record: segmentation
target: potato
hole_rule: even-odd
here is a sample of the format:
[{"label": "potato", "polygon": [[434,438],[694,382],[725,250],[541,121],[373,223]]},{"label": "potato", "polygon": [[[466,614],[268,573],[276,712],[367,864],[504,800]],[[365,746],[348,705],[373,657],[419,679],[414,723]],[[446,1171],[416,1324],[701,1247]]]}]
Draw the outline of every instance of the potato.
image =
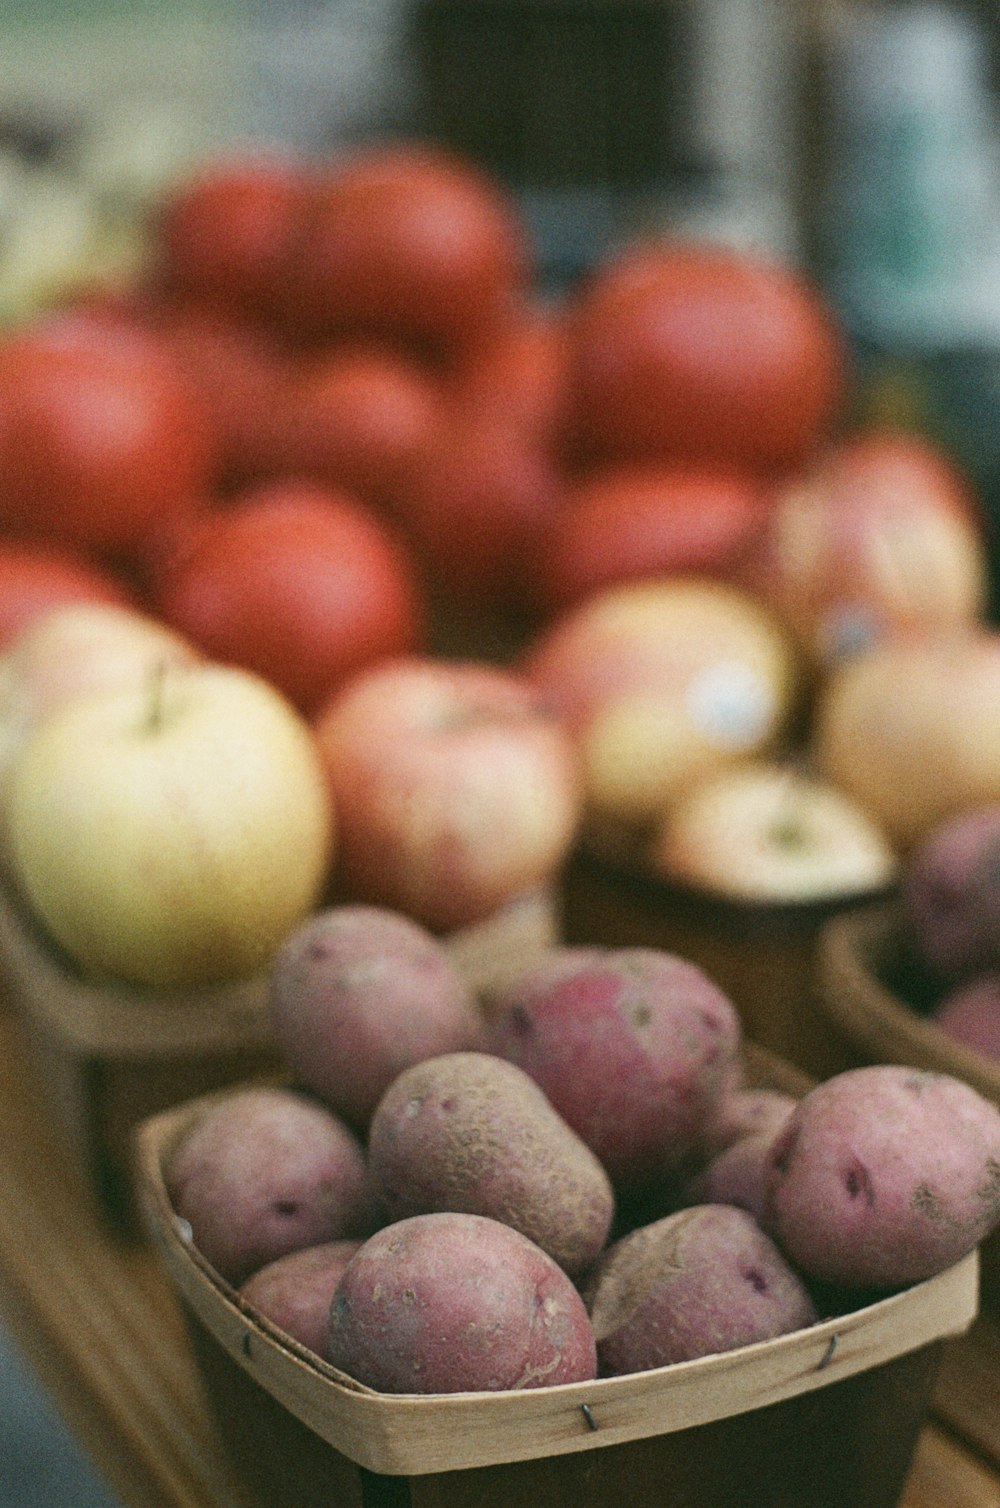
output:
[{"label": "potato", "polygon": [[683,1192],[684,1204],[706,1203],[735,1205],[748,1211],[759,1221],[763,1220],[766,1198],[768,1158],[775,1136],[766,1132],[742,1136],[722,1147],[686,1185]]},{"label": "potato", "polygon": [[340,1279],[348,1263],[362,1243],[359,1239],[328,1242],[294,1251],[267,1264],[246,1280],[240,1290],[241,1296],[269,1321],[320,1356],[325,1356],[330,1305]]},{"label": "potato", "polygon": [[193,1244],[223,1277],[236,1285],[265,1264],[289,1252],[328,1241],[368,1234],[372,1228],[372,1202],[363,1149],[353,1132],[326,1107],[298,1092],[275,1086],[254,1086],[233,1091],[205,1110],[166,1161],[165,1181],[176,1214],[190,1224]]},{"label": "potato", "polygon": [[766,1227],[801,1271],[815,1278],[847,1286],[891,1288],[923,1280],[960,1259],[987,1235],[1000,1218],[1000,1111],[968,1085],[952,1076],[892,1064],[846,1070],[812,1089],[798,1104],[772,1146],[767,1173]]},{"label": "potato", "polygon": [[794,1096],[780,1090],[764,1088],[747,1088],[742,1086],[731,1092],[723,1091],[711,1113],[703,1140],[703,1152],[710,1158],[734,1142],[748,1136],[776,1134],[798,1102]]},{"label": "potato", "polygon": [[646,1370],[772,1338],[815,1322],[816,1314],[806,1286],[748,1212],[731,1206],[706,1204],[680,1210],[621,1238],[604,1253],[584,1291],[596,1339],[601,1375],[608,1376]]},{"label": "potato", "polygon": [[416,922],[398,913],[373,906],[341,905],[316,913],[289,937],[275,959],[270,982],[270,1010],[276,1036],[285,1058],[300,1081],[352,1124],[364,1127],[382,1093],[403,1069],[428,1057],[478,1046],[483,1025],[478,1003],[441,942]]},{"label": "potato", "polygon": [[976,806],[936,824],[912,853],[904,876],[901,899],[917,955],[944,981],[956,981],[1000,966],[1000,802],[984,806]]},{"label": "potato", "polygon": [[349,1264],[336,1291],[330,1312],[327,1358],[336,1367],[370,1387],[390,1393],[441,1393],[528,1388],[592,1379],[596,1374],[596,1350],[592,1328],[582,1298],[561,1268],[533,1242],[509,1226],[475,1214],[441,1212],[417,1216],[389,1225],[369,1239]]},{"label": "potato", "polygon": [[560,1117],[531,1078],[513,1064],[484,1053],[454,1053],[430,1059],[403,1072],[384,1095],[371,1120],[368,1147],[369,1166],[375,1187],[391,1219],[438,1211],[474,1213],[509,1224],[531,1239],[572,1275],[588,1267],[605,1245],[614,1215],[614,1196],[608,1176],[595,1156]]},{"label": "potato", "polygon": [[557,1110],[599,1158],[618,1187],[637,1186],[672,1176],[685,1166],[699,1145],[717,1096],[730,1084],[741,1042],[739,1018],[730,1000],[696,965],[652,947],[618,949],[557,948],[493,1002],[486,1048],[520,1066],[538,1083]]}]

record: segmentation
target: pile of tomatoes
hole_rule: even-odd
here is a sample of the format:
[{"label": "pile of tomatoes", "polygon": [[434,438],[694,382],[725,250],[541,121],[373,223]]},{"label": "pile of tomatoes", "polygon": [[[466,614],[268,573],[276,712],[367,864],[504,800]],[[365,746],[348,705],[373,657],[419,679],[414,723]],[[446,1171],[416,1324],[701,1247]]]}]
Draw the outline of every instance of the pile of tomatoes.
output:
[{"label": "pile of tomatoes", "polygon": [[217,158],[174,187],[157,208],[149,265],[134,287],[98,291],[9,332],[0,343],[0,645],[45,604],[85,595],[134,602],[167,620],[212,654],[263,673],[309,712],[367,661],[430,644],[440,612],[541,621],[601,585],[654,571],[722,572],[757,530],[775,484],[809,462],[841,421],[851,381],[839,326],[814,288],[794,271],[732,251],[662,237],[623,247],[557,300],[542,300],[531,240],[513,197],[475,166],[431,145],[409,141],[360,147],[323,161],[263,147]]}]

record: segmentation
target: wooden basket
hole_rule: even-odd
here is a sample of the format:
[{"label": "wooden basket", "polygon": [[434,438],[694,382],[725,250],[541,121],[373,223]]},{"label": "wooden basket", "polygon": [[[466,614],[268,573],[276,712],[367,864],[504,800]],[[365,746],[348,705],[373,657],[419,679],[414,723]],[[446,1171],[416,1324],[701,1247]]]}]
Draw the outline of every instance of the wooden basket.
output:
[{"label": "wooden basket", "polygon": [[[767,1343],[631,1376],[505,1393],[405,1396],[379,1394],[352,1381],[257,1315],[202,1259],[169,1204],[162,1171],[172,1146],[211,1100],[176,1108],[144,1122],[136,1137],[140,1195],[147,1230],[183,1304],[208,1393],[224,1439],[264,1508],[555,1508],[611,1508],[624,1500],[650,1508],[777,1508],[794,1502],[804,1508],[890,1508],[898,1499],[930,1398],[944,1337],[965,1332],[977,1312],[977,1253],[937,1277],[873,1304]],[[788,1079],[756,1071],[755,1082],[789,1085]]]},{"label": "wooden basket", "polygon": [[[0,992],[14,1009],[37,1080],[37,1089],[97,1207],[123,1236],[138,1233],[132,1169],[132,1133],[137,1123],[163,1109],[219,1087],[277,1070],[281,1061],[271,1033],[266,972],[236,983],[167,994],[124,987],[100,986],[83,980],[35,926],[9,889],[0,884]],[[559,929],[556,897],[544,889],[518,898],[493,917],[455,932],[446,941],[461,971],[484,996],[505,983],[512,971],[557,941]]]},{"label": "wooden basket", "polygon": [[620,946],[654,946],[673,952],[698,965],[723,989],[738,1009],[748,1036],[814,1076],[824,1078],[845,1066],[843,1043],[816,1001],[818,942],[824,926],[835,915],[850,914],[873,897],[796,904],[752,903],[673,885],[653,875],[637,854],[603,836],[576,853],[564,885],[564,924],[566,940]]}]

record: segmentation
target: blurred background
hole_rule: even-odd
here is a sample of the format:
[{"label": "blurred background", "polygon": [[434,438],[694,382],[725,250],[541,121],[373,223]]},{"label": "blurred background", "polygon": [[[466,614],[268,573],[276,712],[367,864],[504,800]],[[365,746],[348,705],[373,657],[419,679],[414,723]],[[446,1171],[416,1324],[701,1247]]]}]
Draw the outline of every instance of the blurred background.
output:
[{"label": "blurred background", "polygon": [[536,234],[543,275],[554,289],[573,281],[596,256],[642,229],[672,227],[771,252],[806,267],[834,299],[865,364],[861,398],[877,414],[924,429],[956,451],[996,514],[1000,449],[995,414],[1000,390],[1000,30],[996,6],[981,0],[247,0],[33,0],[8,9],[0,86],[0,318],[15,312],[27,289],[63,278],[74,256],[129,257],[128,215],[183,163],[222,141],[261,136],[322,152],[353,140],[412,132],[459,145],[516,191]]},{"label": "blurred background", "polygon": [[[140,253],[135,227],[164,186],[216,146],[249,138],[283,142],[321,154],[359,140],[407,133],[459,146],[515,192],[535,234],[544,285],[554,294],[574,283],[596,259],[645,230],[679,230],[766,252],[799,266],[817,280],[835,304],[861,363],[858,401],[868,413],[918,430],[945,444],[969,474],[995,524],[1000,513],[1000,34],[996,4],[980,0],[404,0],[18,0],[0,24],[0,327],[59,297],[95,267],[127,270]],[[18,1358],[0,1348],[0,1392],[19,1402],[0,1405],[0,1500],[4,1508],[105,1502]]]}]

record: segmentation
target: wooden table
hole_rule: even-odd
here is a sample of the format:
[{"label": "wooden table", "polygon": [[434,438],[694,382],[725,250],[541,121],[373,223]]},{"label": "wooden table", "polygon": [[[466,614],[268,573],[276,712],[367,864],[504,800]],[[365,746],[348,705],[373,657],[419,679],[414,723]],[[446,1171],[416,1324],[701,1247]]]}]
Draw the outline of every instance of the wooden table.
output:
[{"label": "wooden table", "polygon": [[[98,1217],[38,1110],[38,1088],[25,1060],[16,1026],[0,1013],[0,1312],[68,1423],[126,1508],[255,1508],[223,1456],[206,1409],[179,1307],[151,1253],[140,1243],[129,1244],[111,1233]],[[1000,1466],[990,1454],[993,1415],[1000,1414],[1000,1344],[991,1327],[949,1350],[941,1389],[949,1408],[925,1426],[900,1508],[1000,1508]]]}]

